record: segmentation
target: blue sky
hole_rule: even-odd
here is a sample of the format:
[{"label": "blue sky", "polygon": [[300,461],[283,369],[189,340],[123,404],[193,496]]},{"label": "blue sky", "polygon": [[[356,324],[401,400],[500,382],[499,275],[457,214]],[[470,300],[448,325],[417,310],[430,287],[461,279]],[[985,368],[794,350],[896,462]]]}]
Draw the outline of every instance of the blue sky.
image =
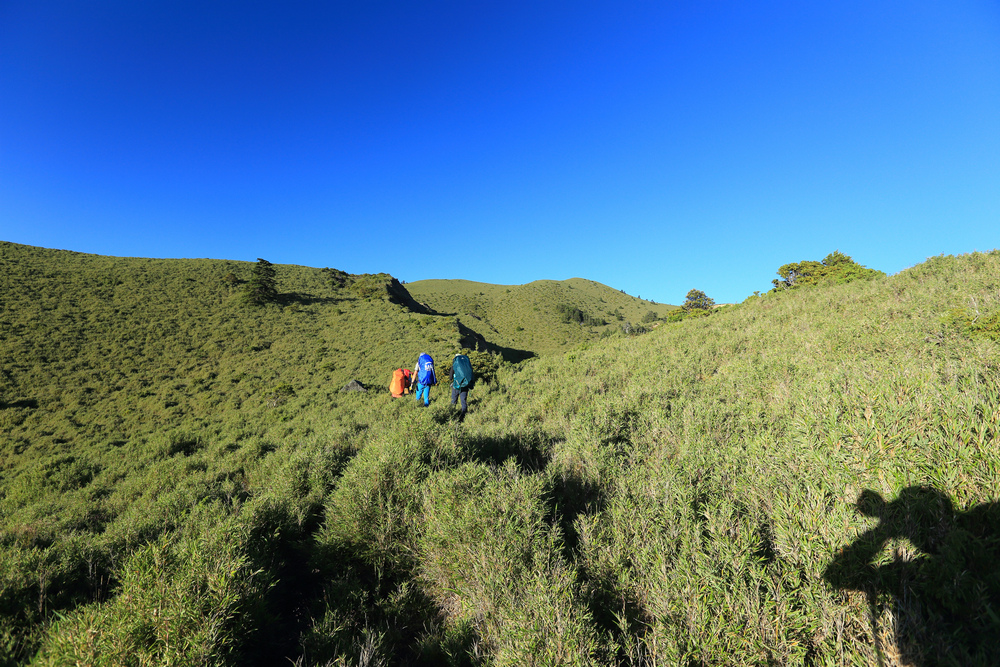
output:
[{"label": "blue sky", "polygon": [[405,281],[454,277],[506,285],[582,276],[657,302],[680,303],[691,287],[727,303],[768,288],[778,266],[841,251],[867,266],[893,273],[934,256],[1000,247],[1000,4],[993,1],[816,1],[537,2],[216,2],[0,0],[0,240],[117,256],[224,258],[334,267],[354,273],[386,271]]}]

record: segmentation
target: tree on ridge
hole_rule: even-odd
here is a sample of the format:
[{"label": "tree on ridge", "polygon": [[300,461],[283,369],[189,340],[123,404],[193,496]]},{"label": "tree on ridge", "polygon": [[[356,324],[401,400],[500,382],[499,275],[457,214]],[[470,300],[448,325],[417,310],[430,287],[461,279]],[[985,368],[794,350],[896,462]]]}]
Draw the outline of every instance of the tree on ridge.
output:
[{"label": "tree on ridge", "polygon": [[265,259],[258,258],[257,263],[254,267],[250,278],[245,287],[246,301],[252,305],[258,306],[277,301],[278,295],[276,277],[276,271],[273,265]]},{"label": "tree on ridge", "polygon": [[709,297],[701,290],[693,289],[687,293],[685,302],[682,307],[685,312],[690,313],[698,310],[708,312],[715,308],[715,303],[713,299]]}]

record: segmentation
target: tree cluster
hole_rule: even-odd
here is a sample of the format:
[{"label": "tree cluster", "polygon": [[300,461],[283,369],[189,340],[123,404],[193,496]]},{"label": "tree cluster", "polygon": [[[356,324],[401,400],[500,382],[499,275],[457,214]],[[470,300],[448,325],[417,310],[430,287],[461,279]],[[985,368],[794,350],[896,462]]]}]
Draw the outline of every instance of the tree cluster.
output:
[{"label": "tree cluster", "polygon": [[577,323],[586,326],[603,326],[607,324],[606,320],[588,315],[580,309],[566,304],[559,304],[556,311],[561,315],[564,322],[569,323]]},{"label": "tree cluster", "polygon": [[857,263],[850,257],[838,251],[834,251],[821,261],[805,261],[783,265],[776,271],[781,278],[772,280],[774,287],[772,291],[779,291],[807,285],[828,284],[841,284],[860,279],[869,280],[885,275],[883,272],[865,267]]}]

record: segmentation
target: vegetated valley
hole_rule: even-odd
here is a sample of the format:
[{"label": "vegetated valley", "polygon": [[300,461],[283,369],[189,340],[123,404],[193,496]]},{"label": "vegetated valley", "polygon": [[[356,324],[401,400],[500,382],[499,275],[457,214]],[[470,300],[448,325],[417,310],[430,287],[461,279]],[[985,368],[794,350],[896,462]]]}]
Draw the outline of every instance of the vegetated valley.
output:
[{"label": "vegetated valley", "polygon": [[[582,280],[514,286],[398,282],[384,274],[350,276],[334,269],[276,266],[277,297],[261,306],[246,301],[252,262],[111,258],[0,242],[0,664],[175,665],[601,664],[614,665],[987,665],[1000,663],[1000,310],[1000,252],[934,258],[894,276],[793,285],[693,316]],[[435,356],[441,376],[428,410],[385,391],[392,368],[410,367],[423,350]],[[466,421],[459,423],[448,401],[450,357],[468,349],[478,376]],[[352,379],[369,391],[340,391]]]}]

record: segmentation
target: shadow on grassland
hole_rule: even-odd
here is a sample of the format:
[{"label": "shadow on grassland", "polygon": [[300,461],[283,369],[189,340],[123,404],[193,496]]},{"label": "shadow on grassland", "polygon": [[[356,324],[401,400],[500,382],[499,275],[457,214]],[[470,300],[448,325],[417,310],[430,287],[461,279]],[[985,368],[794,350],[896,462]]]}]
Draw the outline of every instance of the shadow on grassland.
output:
[{"label": "shadow on grassland", "polygon": [[535,357],[535,352],[502,346],[491,342],[483,335],[459,321],[457,322],[460,344],[467,349],[493,352],[500,355],[503,360],[510,363],[517,363]]},{"label": "shadow on grassland", "polygon": [[342,545],[319,544],[310,558],[310,570],[316,577],[315,586],[308,592],[310,624],[299,637],[298,659],[287,661],[295,665],[343,664],[444,665],[475,667],[481,663],[478,647],[482,641],[470,624],[449,627],[435,602],[412,579],[412,573],[403,568],[377,567]]},{"label": "shadow on grassland", "polygon": [[37,409],[39,405],[37,399],[22,399],[16,401],[8,402],[0,401],[0,409],[18,408],[25,409]]},{"label": "shadow on grassland", "polygon": [[311,294],[291,292],[279,294],[278,303],[283,306],[294,305],[300,305],[304,306],[308,305],[321,304],[327,305],[332,304],[337,304],[342,302],[346,299],[338,297],[330,297],[318,296]]},{"label": "shadow on grassland", "polygon": [[552,440],[544,434],[531,434],[526,437],[513,436],[493,437],[471,436],[466,442],[464,448],[466,453],[465,460],[482,463],[493,466],[501,466],[511,458],[524,473],[532,474],[544,470],[549,461]]},{"label": "shadow on grassland", "polygon": [[[1000,506],[997,502],[977,505],[964,512],[956,511],[949,496],[934,488],[915,486],[903,489],[895,500],[887,503],[876,491],[864,490],[856,504],[861,514],[879,519],[880,523],[839,552],[824,572],[824,578],[836,588],[866,592],[870,606],[870,619],[875,631],[881,604],[890,604],[896,619],[896,646],[905,662],[920,666],[941,665],[1000,665]],[[896,547],[890,563],[875,565],[889,541],[904,538],[922,553],[908,557]],[[885,646],[874,646],[881,664],[885,664]]]},{"label": "shadow on grassland", "polygon": [[[572,467],[567,467],[549,476],[546,487],[547,523],[558,526],[562,535],[562,555],[568,563],[579,563],[580,536],[578,526],[579,516],[601,512],[605,508],[607,500],[604,488],[580,470]],[[587,607],[594,622],[601,632],[622,641],[626,632],[637,637],[645,631],[640,608],[631,597],[622,593],[618,581],[612,576],[580,571]],[[555,441],[552,436],[544,433],[535,433],[528,436],[470,437],[464,443],[462,460],[500,467],[512,460],[524,474],[543,473],[550,464]],[[627,657],[623,654],[605,657],[612,662],[619,660],[624,665]]]}]

